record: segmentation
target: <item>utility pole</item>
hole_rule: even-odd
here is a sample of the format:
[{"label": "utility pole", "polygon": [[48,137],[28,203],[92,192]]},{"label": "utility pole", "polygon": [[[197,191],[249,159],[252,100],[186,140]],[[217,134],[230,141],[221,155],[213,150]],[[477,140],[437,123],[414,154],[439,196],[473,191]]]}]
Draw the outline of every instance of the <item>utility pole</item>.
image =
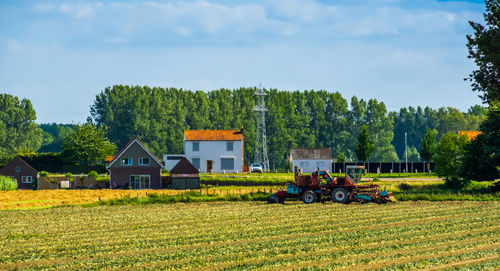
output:
[{"label": "utility pole", "polygon": [[262,165],[264,171],[269,171],[269,161],[267,151],[266,127],[265,120],[265,114],[268,110],[265,104],[265,96],[267,96],[266,92],[262,88],[260,84],[259,87],[255,93],[257,100],[256,105],[253,110],[257,113],[256,136],[256,143],[255,152],[254,163],[258,163]]},{"label": "utility pole", "polygon": [[405,158],[406,164],[406,173],[408,173],[408,156],[407,141],[407,132],[405,132],[405,150],[406,160]]}]

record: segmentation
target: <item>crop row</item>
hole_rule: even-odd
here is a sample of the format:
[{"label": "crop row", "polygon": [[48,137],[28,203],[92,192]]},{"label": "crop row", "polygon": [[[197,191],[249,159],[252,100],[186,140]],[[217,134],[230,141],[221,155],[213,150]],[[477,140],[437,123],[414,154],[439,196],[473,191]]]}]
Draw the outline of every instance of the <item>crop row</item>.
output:
[{"label": "crop row", "polygon": [[245,202],[224,203],[220,202],[139,206],[105,206],[93,208],[72,207],[41,210],[0,211],[0,269],[28,268],[35,269],[109,269],[125,267],[156,269],[286,269],[315,267],[319,269],[351,269],[364,266],[368,268],[384,267],[390,269],[412,269],[433,268],[441,265],[455,268],[454,262],[460,262],[456,267],[479,266],[485,269],[498,267],[500,243],[499,231],[500,203],[463,202],[427,203],[409,202],[386,205],[351,205],[329,204],[307,205],[296,203],[281,205],[269,205]]}]

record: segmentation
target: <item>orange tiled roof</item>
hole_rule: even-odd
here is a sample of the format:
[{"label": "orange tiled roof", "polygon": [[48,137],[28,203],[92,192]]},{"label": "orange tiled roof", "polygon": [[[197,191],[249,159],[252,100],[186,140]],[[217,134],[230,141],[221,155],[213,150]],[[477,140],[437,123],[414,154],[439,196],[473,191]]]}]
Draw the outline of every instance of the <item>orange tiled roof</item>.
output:
[{"label": "orange tiled roof", "polygon": [[218,141],[235,140],[235,141],[239,140],[243,140],[243,135],[242,130],[185,130],[184,133],[186,141]]},{"label": "orange tiled roof", "polygon": [[481,131],[458,131],[458,135],[463,136],[461,135],[465,135],[469,140],[475,139],[478,135],[482,133]]}]

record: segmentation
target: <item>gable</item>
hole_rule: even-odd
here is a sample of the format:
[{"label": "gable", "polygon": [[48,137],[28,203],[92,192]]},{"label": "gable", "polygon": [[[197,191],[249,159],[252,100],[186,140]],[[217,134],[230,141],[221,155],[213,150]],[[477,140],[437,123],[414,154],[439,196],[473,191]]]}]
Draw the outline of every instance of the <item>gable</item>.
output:
[{"label": "gable", "polygon": [[156,156],[155,156],[148,150],[143,145],[138,139],[134,139],[122,149],[106,167],[108,168],[115,167],[122,167],[121,162],[121,158],[133,158],[133,166],[138,166],[138,158],[150,158],[150,163],[148,167],[157,167],[155,166],[163,167],[163,165]]},{"label": "gable", "polygon": [[199,170],[190,162],[184,156],[172,169],[170,172],[172,174],[199,174]]},{"label": "gable", "polygon": [[[0,170],[0,175],[9,176],[18,175],[33,176],[37,176],[38,172],[38,171],[19,157],[16,157],[8,163],[3,167]],[[20,167],[20,172],[16,172],[16,167]]]}]

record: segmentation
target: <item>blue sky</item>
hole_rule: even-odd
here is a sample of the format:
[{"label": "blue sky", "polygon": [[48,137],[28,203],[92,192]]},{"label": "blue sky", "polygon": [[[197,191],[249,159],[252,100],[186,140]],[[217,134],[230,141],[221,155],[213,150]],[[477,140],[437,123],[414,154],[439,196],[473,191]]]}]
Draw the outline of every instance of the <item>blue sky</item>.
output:
[{"label": "blue sky", "polygon": [[409,106],[452,106],[464,110],[481,102],[464,79],[474,68],[472,61],[467,59],[466,34],[472,33],[467,20],[481,22],[484,3],[480,1],[386,0],[348,0],[330,1],[308,0],[230,1],[214,0],[177,1],[0,1],[0,91],[31,100],[36,109],[39,123],[53,122],[70,123],[84,122],[96,95],[106,87],[117,84],[171,87],[207,91],[223,87],[232,88],[256,86],[261,82],[264,87],[285,90],[321,89],[340,92],[348,101],[352,95],[367,99],[375,98],[385,103],[390,111]]}]

